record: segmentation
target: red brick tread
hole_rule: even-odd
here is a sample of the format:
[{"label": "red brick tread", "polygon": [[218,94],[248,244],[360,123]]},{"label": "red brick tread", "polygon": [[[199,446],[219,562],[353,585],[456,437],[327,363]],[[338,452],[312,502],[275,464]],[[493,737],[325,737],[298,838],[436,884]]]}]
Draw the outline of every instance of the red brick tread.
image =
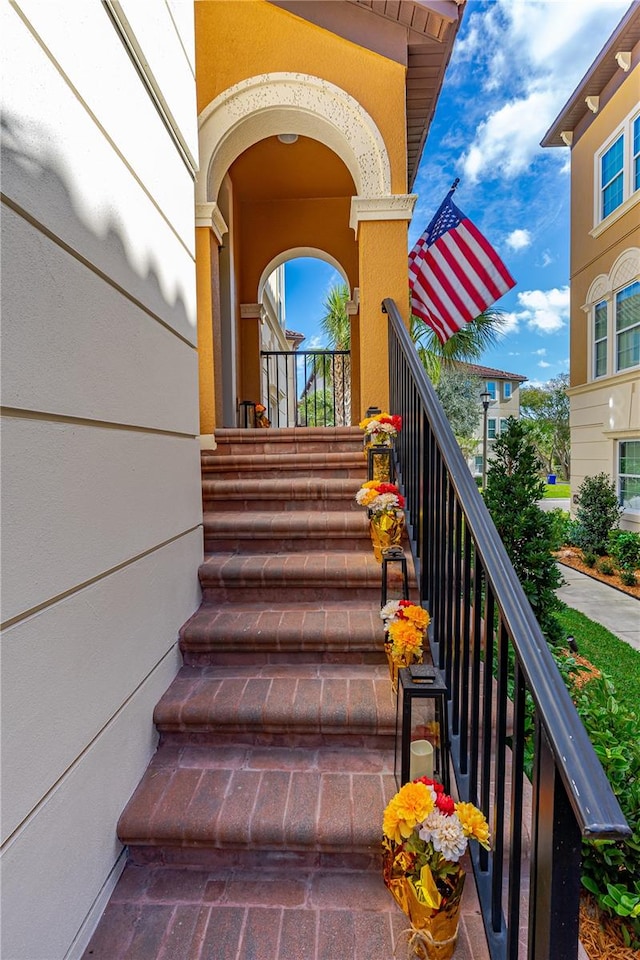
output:
[{"label": "red brick tread", "polygon": [[251,746],[168,746],[160,746],[120,819],[117,833],[122,842],[134,846],[232,849],[247,852],[257,867],[266,851],[274,851],[281,857],[295,851],[314,854],[339,854],[343,860],[358,853],[377,859],[380,851],[380,829],[383,807],[396,790],[393,774],[393,750],[299,749]]},{"label": "red brick tread", "polygon": [[[87,948],[85,960],[225,960],[390,960],[407,922],[383,884],[379,871],[348,870],[338,871],[296,871],[291,874],[276,870],[176,870],[168,867],[128,864],[116,887],[100,925]],[[458,946],[453,960],[487,960],[486,946],[477,935],[481,923],[471,881],[465,889]]]},{"label": "red brick tread", "polygon": [[302,537],[317,538],[329,536],[358,537],[369,537],[369,523],[365,512],[335,511],[325,513],[301,510],[274,514],[262,511],[222,512],[205,512],[204,519],[205,535],[222,537],[232,535],[249,539]]},{"label": "red brick tread", "polygon": [[180,630],[182,651],[221,646],[230,649],[236,649],[248,644],[263,645],[268,644],[279,650],[306,650],[320,647],[334,650],[355,649],[382,649],[383,629],[379,614],[379,601],[377,597],[372,602],[355,605],[326,599],[320,606],[315,601],[297,602],[293,599],[279,603],[254,603],[250,601],[223,605],[203,604]]},{"label": "red brick tread", "polygon": [[156,707],[153,720],[161,733],[213,733],[215,743],[224,735],[237,739],[238,735],[262,743],[274,742],[293,746],[311,739],[318,745],[339,738],[340,742],[375,746],[383,743],[375,738],[380,735],[392,738],[395,728],[395,712],[389,690],[389,678],[386,664],[381,666],[313,664],[301,666],[294,671],[290,666],[271,665],[260,667],[253,665],[245,666],[183,668]]}]

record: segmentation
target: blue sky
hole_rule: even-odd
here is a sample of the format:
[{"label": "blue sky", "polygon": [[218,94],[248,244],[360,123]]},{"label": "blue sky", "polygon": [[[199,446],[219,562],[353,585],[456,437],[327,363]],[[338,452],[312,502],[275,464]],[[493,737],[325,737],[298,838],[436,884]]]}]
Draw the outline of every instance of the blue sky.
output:
[{"label": "blue sky", "polygon": [[[498,345],[483,356],[482,363],[526,376],[533,383],[542,383],[568,369],[569,269],[569,149],[540,149],[540,140],[628,8],[630,0],[469,0],[414,187],[418,199],[409,232],[410,247],[424,230],[456,176],[462,179],[455,195],[456,203],[496,247],[518,284],[496,304],[506,314],[507,328]],[[322,345],[318,327],[324,294],[339,277],[328,264],[309,260],[291,262],[286,266],[287,326],[307,335],[301,349]]]}]

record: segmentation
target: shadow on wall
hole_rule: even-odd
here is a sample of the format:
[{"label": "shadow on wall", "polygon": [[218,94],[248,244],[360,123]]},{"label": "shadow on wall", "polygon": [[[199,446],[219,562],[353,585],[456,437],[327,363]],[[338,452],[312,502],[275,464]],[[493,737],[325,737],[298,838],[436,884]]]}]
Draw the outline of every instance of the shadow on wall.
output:
[{"label": "shadow on wall", "polygon": [[[194,343],[196,326],[195,305],[188,308],[180,291],[172,298],[163,287],[161,269],[148,249],[135,265],[122,237],[123,227],[114,211],[96,209],[83,211],[79,196],[68,176],[64,174],[64,160],[56,155],[44,131],[38,131],[9,113],[4,113],[0,120],[1,128],[0,156],[1,160],[3,202],[9,205],[55,241],[62,244],[92,270],[112,284],[147,313],[171,327],[190,343]],[[86,224],[89,219],[100,222],[100,229],[91,228]],[[47,224],[55,224],[55,231],[49,229]],[[147,263],[146,271],[140,268]]]}]

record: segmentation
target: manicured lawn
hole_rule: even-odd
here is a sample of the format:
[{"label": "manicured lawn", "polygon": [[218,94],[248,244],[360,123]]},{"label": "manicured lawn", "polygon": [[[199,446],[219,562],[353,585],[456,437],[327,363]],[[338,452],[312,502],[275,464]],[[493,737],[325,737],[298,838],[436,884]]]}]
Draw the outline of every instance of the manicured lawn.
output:
[{"label": "manicured lawn", "polygon": [[571,494],[570,489],[570,485],[567,483],[557,483],[553,485],[547,485],[544,494],[544,498],[565,499],[569,499]]},{"label": "manicured lawn", "polygon": [[616,690],[616,698],[627,705],[633,711],[640,714],[640,652],[615,636],[601,625],[593,622],[583,614],[566,606],[559,614],[559,618],[567,634],[574,637],[578,647],[578,652],[611,678]]}]

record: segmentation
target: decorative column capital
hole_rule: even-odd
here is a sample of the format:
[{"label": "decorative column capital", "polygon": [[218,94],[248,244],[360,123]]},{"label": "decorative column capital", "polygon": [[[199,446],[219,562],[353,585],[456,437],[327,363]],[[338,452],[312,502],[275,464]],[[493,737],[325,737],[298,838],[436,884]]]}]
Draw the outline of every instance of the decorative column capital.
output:
[{"label": "decorative column capital", "polygon": [[228,228],[219,208],[217,203],[214,202],[196,203],[196,226],[208,228],[213,231],[219,244],[222,244],[224,234],[228,233]]},{"label": "decorative column capital", "polygon": [[417,194],[402,194],[373,197],[364,197],[356,196],[351,198],[350,225],[354,230],[357,238],[359,224],[363,221],[370,221],[411,220],[417,198]]}]

